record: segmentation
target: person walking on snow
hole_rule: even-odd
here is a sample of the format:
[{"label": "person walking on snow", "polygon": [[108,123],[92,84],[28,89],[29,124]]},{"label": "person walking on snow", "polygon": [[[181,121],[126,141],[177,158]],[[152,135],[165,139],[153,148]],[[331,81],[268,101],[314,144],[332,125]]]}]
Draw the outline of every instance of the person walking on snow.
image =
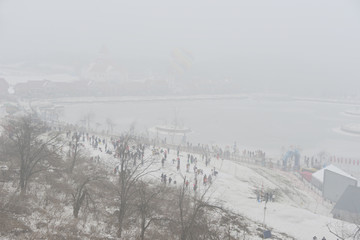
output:
[{"label": "person walking on snow", "polygon": [[187,179],[185,183],[186,187],[187,189],[189,185],[189,181]]},{"label": "person walking on snow", "polygon": [[210,174],[208,177],[208,181],[210,185],[212,182],[212,178]]},{"label": "person walking on snow", "polygon": [[195,192],[197,189],[197,183],[195,181],[193,189]]}]

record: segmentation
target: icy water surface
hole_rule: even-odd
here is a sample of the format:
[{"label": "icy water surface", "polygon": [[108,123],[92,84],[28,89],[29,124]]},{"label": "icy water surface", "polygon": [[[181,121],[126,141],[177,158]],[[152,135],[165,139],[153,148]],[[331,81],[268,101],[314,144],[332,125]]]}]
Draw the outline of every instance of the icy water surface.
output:
[{"label": "icy water surface", "polygon": [[349,123],[360,122],[360,117],[343,114],[352,106],[337,104],[296,101],[279,101],[248,99],[221,99],[223,100],[171,101],[156,101],[97,103],[65,104],[63,118],[72,123],[80,123],[80,119],[89,112],[93,113],[92,127],[106,129],[106,118],[111,119],[116,125],[116,131],[126,130],[134,122],[137,131],[143,131],[155,125],[173,122],[177,114],[177,122],[191,128],[194,132],[187,136],[187,140],[196,143],[214,143],[232,146],[236,140],[238,146],[242,148],[262,149],[274,155],[280,155],[283,149],[293,145],[297,146],[302,149],[304,153],[316,153],[320,151],[326,151],[332,154],[340,154],[347,157],[359,157],[360,137],[342,133],[338,131],[340,126]]}]

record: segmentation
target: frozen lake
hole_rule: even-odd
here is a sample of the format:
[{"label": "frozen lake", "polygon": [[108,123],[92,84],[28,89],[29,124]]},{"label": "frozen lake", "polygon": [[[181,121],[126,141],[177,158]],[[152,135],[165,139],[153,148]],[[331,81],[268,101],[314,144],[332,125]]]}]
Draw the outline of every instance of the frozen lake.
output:
[{"label": "frozen lake", "polygon": [[336,154],[346,157],[359,157],[360,137],[339,131],[340,126],[346,124],[360,122],[360,117],[343,114],[353,106],[343,104],[297,101],[282,101],[249,99],[234,99],[165,101],[120,102],[98,103],[76,103],[66,104],[62,118],[71,123],[80,123],[80,119],[89,112],[93,112],[93,128],[97,122],[98,128],[106,128],[106,118],[110,119],[115,123],[117,132],[128,129],[133,122],[137,131],[143,131],[157,124],[171,123],[174,119],[176,111],[178,121],[191,128],[194,132],[187,136],[187,140],[193,143],[213,143],[233,146],[234,142],[241,148],[261,149],[273,155],[281,155],[282,149],[292,146],[297,146],[306,154],[315,154],[321,151],[325,151],[332,155]]}]

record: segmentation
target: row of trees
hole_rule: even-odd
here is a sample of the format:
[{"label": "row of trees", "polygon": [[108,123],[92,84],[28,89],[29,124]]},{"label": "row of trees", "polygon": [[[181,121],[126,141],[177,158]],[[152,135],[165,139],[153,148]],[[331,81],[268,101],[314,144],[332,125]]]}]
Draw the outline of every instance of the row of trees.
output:
[{"label": "row of trees", "polygon": [[[44,196],[39,200],[45,207],[51,205],[55,208],[55,203],[64,208],[71,206],[73,218],[84,223],[90,218],[104,224],[111,235],[124,240],[134,236],[138,239],[172,239],[177,238],[181,240],[196,239],[222,239],[225,233],[220,231],[220,225],[212,223],[210,214],[218,211],[225,213],[224,209],[210,202],[208,195],[209,188],[202,193],[194,194],[186,187],[185,182],[176,187],[170,187],[160,184],[149,182],[149,175],[158,171],[156,167],[158,159],[150,155],[144,157],[144,161],[139,161],[135,164],[128,153],[139,144],[131,134],[125,134],[122,138],[122,144],[127,147],[117,149],[118,161],[118,174],[115,176],[102,165],[90,160],[84,148],[79,133],[74,133],[67,139],[63,133],[52,130],[48,127],[33,114],[15,118],[9,118],[1,124],[3,129],[1,137],[3,156],[2,160],[10,166],[7,177],[3,177],[2,182],[18,181],[17,188],[14,194],[19,193],[19,203],[29,201],[39,188],[44,190]],[[15,204],[10,196],[7,203],[1,203],[1,211],[10,211],[9,205]],[[54,222],[50,215],[46,226],[50,222]],[[101,231],[97,229],[94,234],[101,235]],[[76,230],[68,232],[76,235]],[[54,228],[50,232],[57,232]]]}]

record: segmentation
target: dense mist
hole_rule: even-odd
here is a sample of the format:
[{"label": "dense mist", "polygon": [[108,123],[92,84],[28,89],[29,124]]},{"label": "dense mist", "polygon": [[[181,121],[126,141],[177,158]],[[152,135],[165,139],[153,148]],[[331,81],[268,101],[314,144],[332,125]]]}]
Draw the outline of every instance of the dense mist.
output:
[{"label": "dense mist", "polygon": [[[360,53],[360,4],[356,1],[313,1],[309,0],[301,1],[189,1],[171,2],[162,0],[150,1],[71,1],[21,0],[17,1],[3,0],[0,3],[0,63],[5,64],[23,63],[26,67],[42,64],[49,64],[66,66],[69,74],[78,77],[85,66],[96,59],[100,50],[105,47],[111,60],[132,75],[138,74],[166,78],[175,76],[177,81],[197,81],[201,84],[204,79],[216,81],[231,82],[232,92],[258,92],[321,96],[358,96]],[[181,74],[174,69],[174,52],[181,48],[186,62],[180,59]]]},{"label": "dense mist", "polygon": [[111,240],[132,239],[183,240],[206,239],[286,239],[312,240],[360,239],[360,157],[359,153],[360,121],[360,1],[356,0],[131,0],[0,0],[0,239],[106,239]]}]

